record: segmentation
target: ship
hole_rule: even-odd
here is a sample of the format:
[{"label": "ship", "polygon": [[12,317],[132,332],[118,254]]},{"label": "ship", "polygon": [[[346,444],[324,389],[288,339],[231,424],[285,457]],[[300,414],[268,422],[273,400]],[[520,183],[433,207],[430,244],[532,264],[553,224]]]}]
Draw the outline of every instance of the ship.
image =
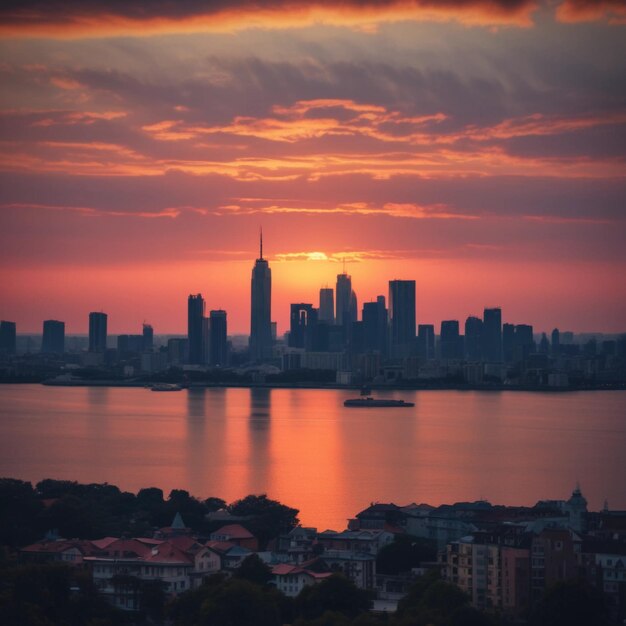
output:
[{"label": "ship", "polygon": [[377,399],[369,396],[360,398],[348,399],[344,401],[344,406],[347,407],[375,408],[392,407],[411,407],[415,406],[414,403],[391,399]]},{"label": "ship", "polygon": [[150,387],[151,391],[158,391],[162,392],[169,391],[180,391],[184,388],[182,386],[177,384],[163,383],[157,383]]}]

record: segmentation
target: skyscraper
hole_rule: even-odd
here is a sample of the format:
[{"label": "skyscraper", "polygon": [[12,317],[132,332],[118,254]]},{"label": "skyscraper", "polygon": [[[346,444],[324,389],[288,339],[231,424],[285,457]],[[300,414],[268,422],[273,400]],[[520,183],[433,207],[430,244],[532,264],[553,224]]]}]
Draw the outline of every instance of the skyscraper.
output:
[{"label": "skyscraper", "polygon": [[365,351],[375,351],[386,355],[387,343],[388,314],[385,305],[385,296],[379,296],[376,302],[368,302],[363,304],[362,314],[363,332],[363,347]]},{"label": "skyscraper", "polygon": [[89,352],[105,352],[107,345],[107,322],[108,318],[106,313],[101,312],[91,312],[89,315]]},{"label": "skyscraper", "polygon": [[456,320],[447,320],[441,322],[440,342],[441,359],[461,359],[463,354],[462,345],[462,339],[459,333],[459,322]]},{"label": "skyscraper", "polygon": [[142,332],[143,340],[142,348],[144,352],[152,352],[153,348],[153,336],[154,338],[153,328],[151,325],[144,323],[142,328]]},{"label": "skyscraper", "polygon": [[434,325],[430,324],[419,324],[418,329],[417,348],[419,357],[424,359],[431,360],[435,359],[435,338]]},{"label": "skyscraper", "polygon": [[43,332],[41,352],[47,354],[54,354],[63,355],[65,348],[65,323],[61,321],[51,320],[45,320],[43,323]]},{"label": "skyscraper", "polygon": [[266,361],[272,358],[271,295],[271,270],[267,261],[263,257],[263,240],[261,231],[260,238],[260,256],[256,261],[252,271],[251,288],[251,328],[249,344],[251,361]]},{"label": "skyscraper", "polygon": [[502,362],[502,329],[501,308],[485,308],[483,319],[483,360],[490,362]]},{"label": "skyscraper", "polygon": [[335,319],[334,314],[334,291],[330,288],[321,288],[319,295],[319,314],[318,318],[320,322],[334,323]]},{"label": "skyscraper", "polygon": [[190,364],[200,365],[205,363],[204,336],[205,338],[204,323],[205,303],[201,294],[189,295],[188,300],[188,338],[189,354],[188,356]]},{"label": "skyscraper", "polygon": [[311,304],[304,303],[290,304],[290,330],[288,343],[289,347],[311,349],[313,338],[314,329],[317,324],[318,317],[317,311]]},{"label": "skyscraper", "polygon": [[345,271],[341,274],[337,275],[336,288],[336,310],[335,321],[337,325],[348,326],[352,320],[351,317],[351,311],[352,291],[351,278]]},{"label": "skyscraper", "polygon": [[2,320],[0,323],[0,354],[16,354],[16,323],[14,322]]},{"label": "skyscraper", "polygon": [[416,336],[416,307],[415,290],[416,284],[414,280],[391,280],[389,284],[390,343],[389,348],[391,356],[396,358],[409,356],[412,352]]},{"label": "skyscraper", "polygon": [[210,313],[210,365],[222,367],[227,366],[228,358],[227,327],[227,313],[223,310],[212,310]]},{"label": "skyscraper", "polygon": [[465,326],[465,355],[468,361],[480,361],[482,358],[482,340],[483,322],[479,317],[471,316],[466,319]]}]

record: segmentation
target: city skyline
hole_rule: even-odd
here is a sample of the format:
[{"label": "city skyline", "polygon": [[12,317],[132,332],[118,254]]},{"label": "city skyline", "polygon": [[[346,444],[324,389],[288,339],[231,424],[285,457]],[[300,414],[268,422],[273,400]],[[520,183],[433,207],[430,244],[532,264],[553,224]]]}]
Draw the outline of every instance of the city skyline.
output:
[{"label": "city skyline", "polygon": [[416,280],[418,323],[465,316],[500,305],[510,319],[548,330],[557,323],[576,332],[621,332],[626,318],[626,225],[624,207],[624,11],[621,1],[475,0],[434,3],[429,0],[343,3],[341,12],[325,1],[293,5],[281,0],[262,8],[244,0],[213,4],[185,3],[170,11],[161,3],[139,2],[140,11],[97,0],[85,3],[25,3],[0,8],[0,84],[0,319],[16,320],[23,332],[39,331],[41,319],[63,319],[69,332],[85,332],[88,311],[107,310],[112,332],[124,332],[146,320],[166,332],[184,332],[187,320],[179,304],[191,293],[203,293],[209,308],[228,310],[231,331],[249,333],[249,261],[260,224],[268,234],[266,256],[272,266],[275,318],[282,330],[288,326],[290,302],[316,302],[319,287],[333,284],[344,260],[361,304],[385,292],[388,279]]}]

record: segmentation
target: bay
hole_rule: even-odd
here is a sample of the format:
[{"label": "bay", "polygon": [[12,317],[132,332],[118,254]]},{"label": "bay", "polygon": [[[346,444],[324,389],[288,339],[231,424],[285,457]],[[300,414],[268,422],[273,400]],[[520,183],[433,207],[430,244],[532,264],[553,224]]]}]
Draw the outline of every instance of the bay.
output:
[{"label": "bay", "polygon": [[197,497],[216,496],[231,501],[251,493],[264,493],[300,510],[301,523],[322,528],[344,529],[347,520],[374,501],[437,504],[482,499],[493,503],[531,505],[540,499],[566,499],[578,481],[591,509],[601,509],[606,498],[611,509],[626,509],[626,393],[618,391],[556,393],[451,391],[387,391],[376,395],[415,402],[412,408],[345,408],[344,400],[355,395],[353,391],[253,388],[197,388],[158,394],[142,388],[94,387],[48,387],[37,385],[1,385],[0,390],[0,475],[36,482],[46,477],[84,482],[109,482],[131,492],[151,485],[165,490],[185,489]]}]

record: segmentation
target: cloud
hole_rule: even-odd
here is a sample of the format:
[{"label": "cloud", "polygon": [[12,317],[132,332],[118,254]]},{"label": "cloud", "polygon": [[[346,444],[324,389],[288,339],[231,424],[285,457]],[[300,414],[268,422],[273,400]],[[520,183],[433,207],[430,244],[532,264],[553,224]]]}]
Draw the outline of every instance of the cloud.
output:
[{"label": "cloud", "polygon": [[112,3],[106,0],[6,0],[0,10],[0,33],[12,36],[77,37],[98,36],[144,35],[163,33],[207,32],[229,32],[253,28],[290,28],[316,24],[328,24],[351,27],[366,32],[374,31],[379,23],[405,21],[454,21],[471,25],[504,26],[527,26],[532,23],[531,16],[540,4],[538,0],[351,0],[338,3],[334,0],[315,0],[311,2],[300,2],[296,0],[270,0],[260,3],[249,0],[180,0],[176,2],[165,0],[140,0],[124,3]]},{"label": "cloud", "polygon": [[179,216],[181,212],[178,208],[171,208],[155,211],[131,211],[109,210],[91,207],[83,207],[67,205],[56,205],[29,203],[7,203],[5,204],[0,204],[0,210],[19,210],[23,209],[64,212],[74,213],[89,217],[103,217],[107,216],[118,217],[161,218],[175,218]]},{"label": "cloud", "polygon": [[558,19],[564,22],[605,21],[615,24],[622,24],[626,23],[626,5],[623,0],[566,0],[557,7],[557,15]]}]

